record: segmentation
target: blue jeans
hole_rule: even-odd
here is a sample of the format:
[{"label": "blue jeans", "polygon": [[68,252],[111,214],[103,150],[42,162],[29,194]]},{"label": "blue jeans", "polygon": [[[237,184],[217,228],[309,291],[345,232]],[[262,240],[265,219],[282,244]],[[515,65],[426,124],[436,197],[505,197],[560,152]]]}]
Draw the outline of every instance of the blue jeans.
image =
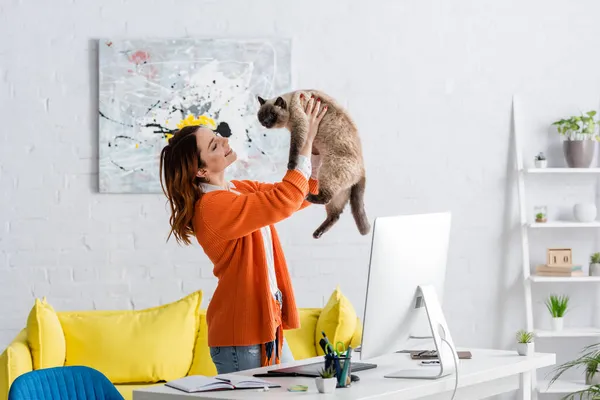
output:
[{"label": "blue jeans", "polygon": [[[223,374],[232,373],[244,370],[257,368],[261,368],[261,345],[253,345],[251,346],[235,346],[211,347],[210,352],[211,358],[217,369],[218,374]],[[294,361],[293,355],[285,339],[282,346],[281,363],[285,363]]]}]

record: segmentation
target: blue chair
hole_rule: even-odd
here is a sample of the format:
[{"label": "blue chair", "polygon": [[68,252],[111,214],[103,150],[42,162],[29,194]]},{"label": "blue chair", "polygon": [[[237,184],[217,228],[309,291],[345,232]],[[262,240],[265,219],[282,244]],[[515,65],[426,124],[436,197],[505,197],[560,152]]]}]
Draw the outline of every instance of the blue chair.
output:
[{"label": "blue chair", "polygon": [[35,370],[24,374],[15,379],[9,390],[8,400],[123,400],[122,396],[111,382],[100,371],[84,366],[65,366]]}]

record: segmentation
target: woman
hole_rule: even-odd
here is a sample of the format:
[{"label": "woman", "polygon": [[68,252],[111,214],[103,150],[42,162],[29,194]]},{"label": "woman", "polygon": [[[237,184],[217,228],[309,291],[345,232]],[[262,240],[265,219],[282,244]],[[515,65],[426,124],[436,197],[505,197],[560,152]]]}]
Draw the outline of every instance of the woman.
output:
[{"label": "woman", "polygon": [[283,338],[283,329],[297,329],[300,324],[288,270],[276,230],[271,226],[310,204],[305,201],[308,192],[318,193],[316,176],[319,165],[318,155],[310,158],[314,138],[327,107],[321,109],[320,100],[302,99],[309,124],[309,130],[306,142],[301,150],[297,169],[287,171],[282,181],[274,184],[245,181],[225,182],[225,169],[236,160],[237,155],[230,147],[226,138],[218,137],[211,129],[195,126],[188,126],[175,133],[161,152],[161,184],[171,206],[170,231],[180,243],[190,244],[190,236],[194,235],[214,265],[214,273],[218,280],[218,285],[207,309],[208,341],[211,356],[219,374],[227,373],[294,360]]}]

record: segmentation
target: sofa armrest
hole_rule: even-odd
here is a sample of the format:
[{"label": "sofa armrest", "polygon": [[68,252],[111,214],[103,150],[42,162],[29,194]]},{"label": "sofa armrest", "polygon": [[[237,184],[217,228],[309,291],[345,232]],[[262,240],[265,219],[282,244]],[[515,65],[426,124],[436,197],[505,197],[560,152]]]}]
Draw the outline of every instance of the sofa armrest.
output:
[{"label": "sofa armrest", "polygon": [[32,357],[27,340],[27,332],[24,328],[15,338],[13,341],[0,356],[0,400],[8,399],[8,393],[11,385],[16,378],[24,373],[32,371]]}]

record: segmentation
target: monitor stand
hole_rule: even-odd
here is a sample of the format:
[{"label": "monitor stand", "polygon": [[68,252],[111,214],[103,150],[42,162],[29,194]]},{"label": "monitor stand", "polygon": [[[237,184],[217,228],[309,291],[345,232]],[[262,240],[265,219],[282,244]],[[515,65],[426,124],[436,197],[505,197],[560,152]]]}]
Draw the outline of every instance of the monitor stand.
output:
[{"label": "monitor stand", "polygon": [[423,379],[437,379],[451,374],[455,372],[459,362],[459,359],[437,296],[434,285],[426,285],[418,287],[417,299],[422,298],[431,330],[434,344],[438,354],[439,366],[419,366],[418,369],[408,369],[399,371],[385,375],[386,378]]}]

